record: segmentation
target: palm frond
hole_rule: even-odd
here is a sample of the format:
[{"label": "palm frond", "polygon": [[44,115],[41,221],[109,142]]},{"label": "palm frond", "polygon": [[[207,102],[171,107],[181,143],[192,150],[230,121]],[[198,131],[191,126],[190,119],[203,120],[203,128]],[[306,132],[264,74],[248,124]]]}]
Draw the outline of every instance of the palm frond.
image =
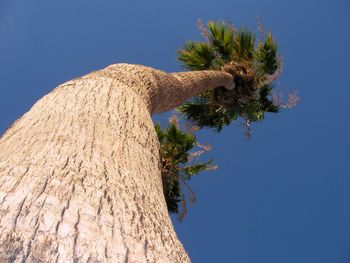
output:
[{"label": "palm frond", "polygon": [[201,70],[213,68],[216,62],[216,57],[214,49],[206,43],[198,42],[190,42],[185,45],[183,49],[179,50],[178,55],[178,60],[183,62],[184,67],[190,70]]},{"label": "palm frond", "polygon": [[241,28],[234,37],[233,44],[233,54],[232,59],[239,62],[240,61],[250,61],[253,57],[255,45],[256,38],[254,34],[247,29],[245,28]]},{"label": "palm frond", "polygon": [[205,98],[201,97],[195,97],[187,102],[186,102],[178,108],[178,111],[184,115],[189,120],[194,123],[198,126],[202,128],[207,127],[215,129],[220,132],[224,126],[229,125],[232,121],[236,119],[238,115],[237,113],[232,111],[228,111],[225,107],[219,105],[215,105],[207,103]]},{"label": "palm frond", "polygon": [[224,61],[228,61],[231,57],[232,56],[233,38],[234,31],[232,27],[227,26],[227,25],[224,21],[218,22],[212,22],[212,21],[208,23],[209,35],[209,42],[213,48],[217,51]]},{"label": "palm frond", "polygon": [[269,33],[267,37],[263,40],[265,41],[259,43],[257,48],[254,53],[254,58],[255,56],[256,61],[260,63],[262,71],[267,74],[271,75],[280,67],[279,62],[279,60],[277,52],[277,44],[273,41],[271,32]]},{"label": "palm frond", "polygon": [[207,170],[210,165],[212,164],[213,160],[210,160],[210,161],[202,163],[198,163],[190,166],[185,167],[184,169],[186,178],[189,179],[192,177],[190,176],[196,175],[202,172]]}]

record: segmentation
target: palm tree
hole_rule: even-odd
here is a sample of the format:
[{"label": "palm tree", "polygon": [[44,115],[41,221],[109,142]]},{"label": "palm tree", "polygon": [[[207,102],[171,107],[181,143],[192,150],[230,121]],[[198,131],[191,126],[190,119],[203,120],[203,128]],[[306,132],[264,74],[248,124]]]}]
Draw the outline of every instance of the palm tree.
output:
[{"label": "palm tree", "polygon": [[[185,101],[194,96],[211,98],[208,91],[219,87],[226,97],[226,92],[222,87],[241,93],[233,88],[237,81],[237,72],[230,71],[241,66],[229,63],[230,70],[216,68],[175,73],[168,73],[140,65],[116,64],[62,84],[41,99],[25,114],[10,127],[0,139],[0,262],[190,262],[189,258],[176,236],[168,214],[166,201],[163,192],[159,153],[160,144],[151,119],[151,114],[167,111],[179,106]],[[192,138],[186,138],[187,144]]]}]

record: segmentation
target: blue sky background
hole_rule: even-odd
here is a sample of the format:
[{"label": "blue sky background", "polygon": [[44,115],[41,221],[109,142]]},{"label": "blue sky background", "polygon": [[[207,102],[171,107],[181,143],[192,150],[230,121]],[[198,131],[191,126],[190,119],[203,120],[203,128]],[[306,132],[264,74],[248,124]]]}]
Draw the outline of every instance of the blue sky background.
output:
[{"label": "blue sky background", "polygon": [[[219,166],[219,170],[213,173],[203,174],[190,181],[197,195],[197,202],[189,210],[188,215],[182,223],[174,222],[178,234],[193,262],[286,263],[350,263],[350,149],[349,103],[350,99],[349,63],[350,55],[350,0],[296,0],[292,1],[264,0],[194,0],[160,1],[70,0],[50,1],[0,0],[0,135],[15,120],[28,110],[38,99],[62,82],[114,63],[123,62],[142,64],[168,71],[180,71],[175,52],[188,40],[201,39],[196,23],[199,17],[204,21],[222,19],[229,20],[237,26],[247,26],[257,31],[256,15],[260,16],[267,30],[273,29],[273,35],[279,45],[284,64],[284,71],[278,88],[282,90],[298,90],[301,101],[296,108],[276,115],[268,115],[266,120],[253,126],[254,133],[251,142],[245,139],[243,130],[234,123],[219,134],[206,130],[198,135],[198,141],[211,143],[214,147],[210,154]],[[158,121],[165,122],[167,116],[154,117]]]}]

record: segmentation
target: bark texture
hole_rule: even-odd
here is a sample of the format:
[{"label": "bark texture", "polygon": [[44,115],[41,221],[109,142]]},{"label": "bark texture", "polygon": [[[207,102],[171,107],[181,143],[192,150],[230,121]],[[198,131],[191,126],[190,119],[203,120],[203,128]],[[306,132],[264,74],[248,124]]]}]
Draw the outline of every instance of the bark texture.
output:
[{"label": "bark texture", "polygon": [[230,87],[233,83],[232,76],[228,73],[213,71],[206,71],[170,74],[140,65],[117,64],[64,83],[38,101],[31,109],[12,125],[0,139],[0,262],[186,262],[190,261],[182,245],[177,238],[168,214],[162,188],[159,166],[159,145],[150,114],[166,111],[177,106],[190,97],[207,89],[222,86]]}]

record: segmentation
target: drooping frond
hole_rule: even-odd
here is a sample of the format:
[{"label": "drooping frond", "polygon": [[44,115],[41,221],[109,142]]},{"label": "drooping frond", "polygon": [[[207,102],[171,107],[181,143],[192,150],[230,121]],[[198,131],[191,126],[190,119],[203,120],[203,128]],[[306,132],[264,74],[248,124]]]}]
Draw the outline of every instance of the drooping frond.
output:
[{"label": "drooping frond", "polygon": [[178,111],[186,116],[187,119],[194,123],[201,128],[206,127],[212,128],[218,130],[216,131],[221,131],[224,126],[229,125],[231,121],[236,120],[237,116],[236,112],[233,111],[229,113],[225,107],[218,105],[208,103],[208,101],[205,97],[201,97],[197,96],[199,97],[194,97],[190,100],[186,102],[178,108]]}]

